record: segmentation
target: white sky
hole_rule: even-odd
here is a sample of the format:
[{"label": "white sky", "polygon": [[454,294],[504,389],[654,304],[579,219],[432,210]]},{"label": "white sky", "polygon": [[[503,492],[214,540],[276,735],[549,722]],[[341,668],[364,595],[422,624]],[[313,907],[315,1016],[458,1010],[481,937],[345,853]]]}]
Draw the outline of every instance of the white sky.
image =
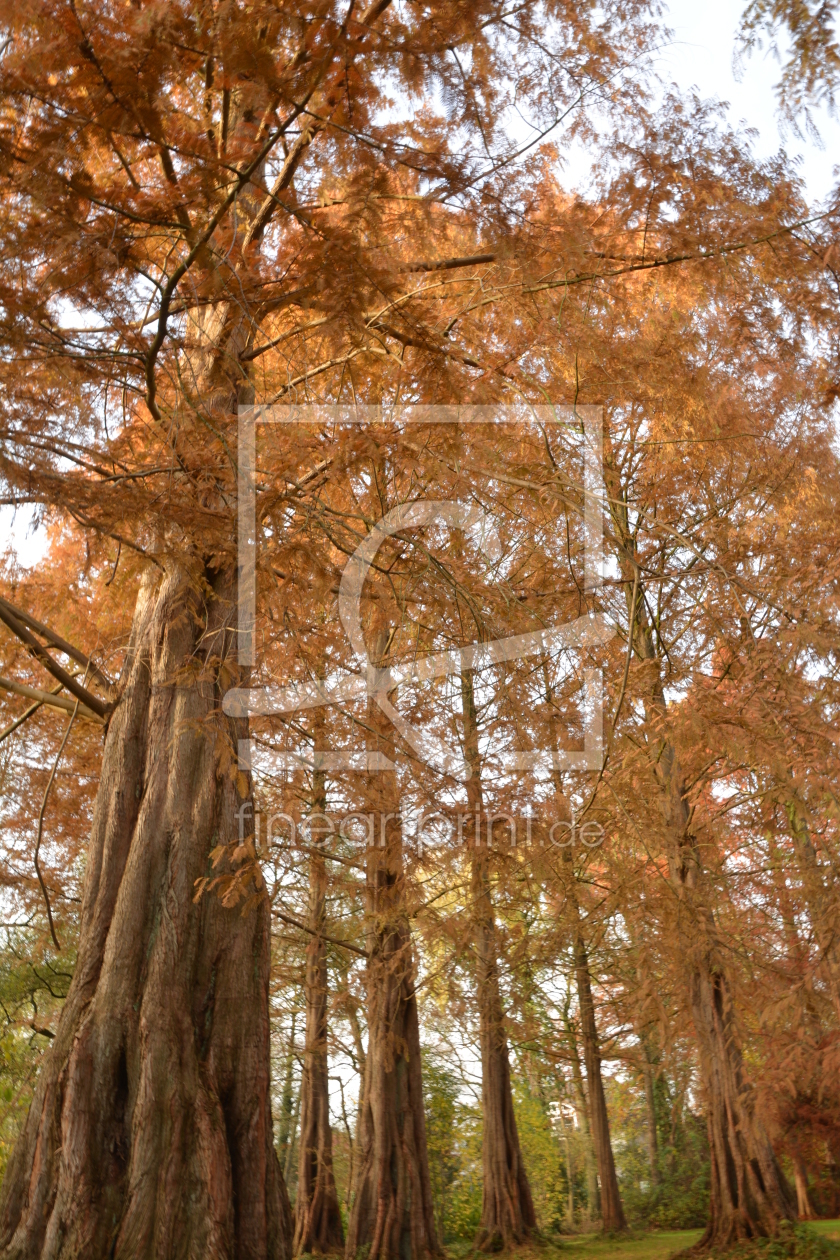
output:
[{"label": "white sky", "polygon": [[837,180],[836,166],[840,161],[840,122],[829,119],[825,113],[816,116],[824,145],[822,149],[812,142],[780,133],[773,87],[780,76],[780,66],[771,53],[754,52],[742,65],[740,83],[733,74],[733,57],[741,15],[747,0],[670,0],[666,21],[673,31],[673,43],[662,51],[658,63],[660,73],[674,81],[683,91],[696,86],[701,96],[729,102],[729,122],[741,122],[759,131],[754,150],[760,156],[769,156],[783,144],[790,156],[800,155],[808,194],[813,199],[823,199]]}]

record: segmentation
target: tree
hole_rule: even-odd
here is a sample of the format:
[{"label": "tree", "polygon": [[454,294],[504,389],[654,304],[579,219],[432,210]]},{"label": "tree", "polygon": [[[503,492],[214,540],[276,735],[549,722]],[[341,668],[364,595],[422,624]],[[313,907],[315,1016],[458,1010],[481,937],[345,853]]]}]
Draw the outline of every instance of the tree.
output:
[{"label": "tree", "polygon": [[475,691],[471,672],[463,670],[460,677],[465,759],[471,771],[467,784],[467,801],[472,818],[470,895],[476,967],[476,981],[481,1047],[483,1132],[482,1137],[483,1186],[481,1223],[475,1246],[494,1252],[526,1239],[536,1224],[531,1192],[521,1150],[514,1111],[508,1048],[498,971],[496,935],[488,852],[494,845],[490,821],[482,847],[482,822],[485,811],[482,793]]},{"label": "tree", "polygon": [[[598,1057],[626,1049],[609,1003],[635,1016],[639,982],[615,961],[643,904],[657,917],[652,947],[672,1026],[691,1014],[714,1161],[710,1246],[772,1231],[794,1208],[744,1063],[763,1060],[753,1018],[759,990],[732,945],[758,929],[750,889],[776,914],[783,892],[743,878],[732,859],[740,844],[763,853],[754,800],[764,792],[786,819],[797,897],[813,925],[821,1020],[835,1026],[837,965],[830,929],[836,901],[824,850],[836,845],[831,731],[836,647],[835,482],[820,503],[805,470],[837,471],[827,416],[836,385],[832,218],[812,216],[783,157],[760,167],[706,108],[668,98],[656,114],[621,73],[651,37],[640,4],[593,11],[559,3],[514,14],[489,0],[479,9],[234,8],[81,6],[57,2],[46,10],[6,11],[0,250],[4,499],[73,523],[72,565],[135,604],[130,634],[106,662],[83,635],[3,589],[4,694],[15,696],[11,726],[42,732],[44,751],[73,757],[76,731],[105,728],[101,781],[87,845],[75,972],[0,1199],[0,1256],[289,1255],[292,1223],[271,1136],[269,1011],[270,917],[317,942],[321,912],[304,925],[264,883],[243,744],[259,727],[222,707],[231,687],[261,687],[276,660],[307,675],[299,641],[311,613],[333,618],[341,567],[389,507],[414,495],[472,496],[501,519],[504,548],[496,586],[445,561],[435,531],[394,540],[362,595],[368,658],[377,666],[452,647],[453,589],[467,589],[481,637],[501,637],[606,610],[624,643],[604,654],[614,704],[601,769],[574,786],[574,804],[606,824],[611,842],[586,870],[601,886],[574,938],[580,1028],[610,1221],[620,1221]],[[367,966],[369,1028],[347,1248],[381,1258],[438,1251],[424,1139],[416,944],[441,924],[455,941],[463,904],[436,911],[400,815],[404,801],[462,802],[467,790],[399,744],[378,704],[341,715],[390,766],[347,792],[375,816],[377,842],[366,851],[364,939],[338,939]],[[574,461],[547,425],[511,440],[496,432],[413,432],[298,430],[268,436],[255,470],[260,592],[256,624],[236,622],[237,408],[279,401],[419,403],[545,402],[547,396],[606,408],[608,461],[603,504],[615,569],[597,593],[583,589],[571,549],[581,538],[585,494]],[[563,951],[545,916],[565,881],[550,863],[515,854],[482,922],[481,1008],[508,1166],[524,1202],[503,1044],[500,974],[510,975],[504,1019],[526,1027],[524,989],[553,974]],[[556,185],[556,151],[508,141],[509,120],[526,107],[541,138],[590,94],[615,111],[594,199],[568,197]],[[492,748],[480,791],[501,805],[546,798],[536,774],[512,784],[491,772],[500,748],[530,749],[548,721],[539,680],[527,666],[493,663]],[[73,912],[36,842],[29,880],[57,950]],[[442,740],[454,730],[443,683],[405,700]],[[323,1062],[322,954],[312,950],[310,1066]],[[306,1130],[318,1115],[324,1169],[323,1072],[307,1076]],[[312,582],[294,626],[287,615],[306,565]],[[766,713],[780,703],[799,723],[788,737]],[[580,676],[575,666],[563,687],[569,713]],[[776,539],[767,505],[781,512],[788,537]],[[323,904],[324,874],[313,866],[315,910]],[[487,868],[475,861],[476,892],[484,905]],[[428,879],[441,882],[459,863],[441,860]],[[581,109],[570,134],[596,136]],[[74,727],[42,727],[48,708]],[[354,664],[346,648],[334,657],[338,674]]]},{"label": "tree", "polygon": [[[294,1253],[326,1254],[344,1251],[344,1232],[332,1164],[332,1134],[330,1124],[327,1039],[328,984],[325,930],[327,877],[324,859],[315,847],[309,856],[309,929],[311,936],[306,953],[306,1034],[301,1089],[300,1120],[300,1154],[295,1205]],[[325,775],[320,768],[313,771],[313,815],[310,826],[325,823],[327,803]]]}]

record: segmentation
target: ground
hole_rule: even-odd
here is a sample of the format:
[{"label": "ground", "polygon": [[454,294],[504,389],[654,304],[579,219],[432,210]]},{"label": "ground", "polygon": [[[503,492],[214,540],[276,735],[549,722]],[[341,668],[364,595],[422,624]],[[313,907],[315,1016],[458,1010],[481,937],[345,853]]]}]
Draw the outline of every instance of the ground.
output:
[{"label": "ground", "polygon": [[[599,1234],[583,1234],[548,1240],[533,1248],[527,1247],[516,1250],[516,1260],[664,1260],[692,1246],[703,1235],[701,1230],[632,1232],[627,1237],[605,1237]],[[812,1222],[808,1228],[825,1240],[837,1244],[840,1257],[840,1220]],[[446,1247],[452,1260],[470,1260],[477,1254],[466,1244],[456,1244]]]}]

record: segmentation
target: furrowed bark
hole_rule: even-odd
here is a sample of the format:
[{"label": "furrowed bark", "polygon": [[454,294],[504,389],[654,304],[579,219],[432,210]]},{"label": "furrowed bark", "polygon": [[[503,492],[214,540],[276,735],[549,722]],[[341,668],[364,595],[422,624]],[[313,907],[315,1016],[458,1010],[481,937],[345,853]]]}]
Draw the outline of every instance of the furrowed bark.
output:
[{"label": "furrowed bark", "polygon": [[[324,858],[312,850],[309,862],[309,927],[313,935],[307,947],[305,988],[306,1016],[305,1046],[301,1088],[298,1179],[295,1205],[294,1255],[344,1252],[344,1232],[333,1170],[329,1101],[327,1034],[328,984],[326,946],[323,934],[326,911],[327,878]],[[313,806],[316,814],[326,814],[326,789],[323,771],[315,769],[313,776]]]},{"label": "furrowed bark", "polygon": [[228,574],[204,573],[213,597],[199,599],[187,574],[177,568],[143,579],[119,699],[109,725],[89,846],[76,971],[0,1197],[0,1256],[7,1260],[195,1260],[206,1257],[242,1260],[290,1260],[291,1214],[272,1142],[269,1084],[269,923],[267,902],[244,917],[212,895],[193,901],[195,882],[208,873],[210,850],[238,839],[237,811],[243,803],[236,782],[219,771],[220,753],[243,732],[221,714],[220,668],[232,654],[232,599]]},{"label": "furrowed bark", "polygon": [[472,772],[466,786],[470,813],[475,821],[471,849],[471,908],[477,972],[476,977],[482,1071],[482,1107],[483,1119],[482,1152],[483,1178],[481,1222],[474,1246],[487,1251],[496,1251],[525,1240],[536,1225],[534,1206],[520,1147],[512,1097],[508,1048],[500,990],[495,923],[486,847],[482,847],[481,824],[483,809],[475,700],[471,673],[461,673],[461,687],[465,758]]},{"label": "furrowed bark", "polygon": [[[367,1260],[417,1260],[421,1257],[442,1255],[437,1241],[427,1151],[414,964],[410,930],[405,911],[402,836],[396,771],[388,770],[371,775],[368,785],[368,800],[375,827],[373,846],[368,850],[366,872],[368,1039],[356,1144],[354,1182],[345,1253],[348,1260],[353,1260],[364,1247]],[[370,705],[371,749],[394,758],[394,744],[382,712]],[[374,661],[383,659],[388,631],[378,633]]]}]

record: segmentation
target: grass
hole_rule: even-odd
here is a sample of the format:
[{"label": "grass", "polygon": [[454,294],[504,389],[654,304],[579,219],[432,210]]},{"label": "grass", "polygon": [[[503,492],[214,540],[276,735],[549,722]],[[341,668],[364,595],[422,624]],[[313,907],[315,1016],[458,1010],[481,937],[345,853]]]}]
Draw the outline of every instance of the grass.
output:
[{"label": "grass", "polygon": [[810,1223],[810,1228],[819,1235],[829,1241],[840,1242],[840,1220],[828,1220],[824,1221],[816,1221]]},{"label": "grass", "polygon": [[[692,1246],[702,1235],[702,1230],[633,1232],[626,1235],[611,1237],[596,1233],[564,1236],[559,1239],[548,1239],[533,1246],[518,1248],[511,1255],[511,1260],[664,1260]],[[840,1243],[840,1220],[811,1222],[807,1228],[828,1243]],[[446,1248],[451,1260],[478,1260],[480,1253],[475,1253],[468,1244],[454,1244]]]}]

